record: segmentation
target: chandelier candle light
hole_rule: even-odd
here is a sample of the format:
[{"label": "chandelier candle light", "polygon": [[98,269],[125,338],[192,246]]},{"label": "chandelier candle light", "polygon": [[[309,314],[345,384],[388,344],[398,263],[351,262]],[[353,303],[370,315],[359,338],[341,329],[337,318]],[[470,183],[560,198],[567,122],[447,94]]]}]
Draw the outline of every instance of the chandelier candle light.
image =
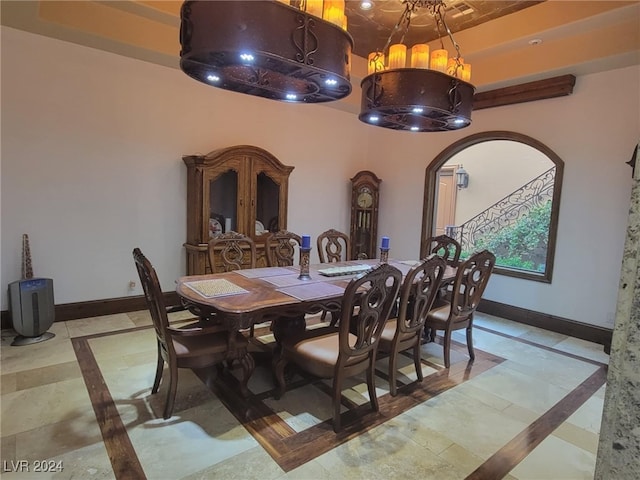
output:
[{"label": "chandelier candle light", "polygon": [[264,1],[193,1],[184,1],[181,10],[180,43],[180,67],[188,76],[206,84],[240,93],[289,102],[314,103],[336,101],[351,94],[350,74],[353,40],[346,30],[346,17],[344,13],[344,0]]},{"label": "chandelier candle light", "polygon": [[[434,132],[456,130],[470,125],[474,91],[474,86],[470,84],[470,65],[464,63],[459,47],[445,21],[444,0],[403,0],[405,9],[390,36],[384,48],[368,56],[368,74],[361,82],[362,91],[360,120],[366,123],[391,129],[421,132]],[[435,20],[440,38],[441,48],[429,53],[429,46],[425,43],[413,45],[410,50],[410,61],[407,67],[407,48],[402,42],[409,29],[412,15],[418,8],[427,8]],[[450,60],[442,39],[445,35],[449,38],[457,55]],[[399,43],[391,44],[397,31],[403,32]]]}]

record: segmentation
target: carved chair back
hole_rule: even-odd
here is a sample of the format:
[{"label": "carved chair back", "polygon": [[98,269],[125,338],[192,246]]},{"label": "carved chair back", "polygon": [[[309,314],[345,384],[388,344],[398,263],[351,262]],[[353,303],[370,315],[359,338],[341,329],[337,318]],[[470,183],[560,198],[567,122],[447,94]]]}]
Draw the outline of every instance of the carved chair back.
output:
[{"label": "carved chair back", "polygon": [[429,248],[428,252],[436,254],[441,257],[450,265],[454,265],[458,263],[461,253],[461,244],[453,238],[446,235],[440,235],[427,239],[427,244]]},{"label": "carved chair back", "polygon": [[210,268],[212,273],[226,272],[236,270],[247,269],[256,267],[256,251],[255,242],[248,236],[232,231],[226,233],[213,235],[210,240],[208,246],[208,256]]},{"label": "carved chair back", "polygon": [[285,230],[281,230],[270,234],[265,238],[265,244],[267,256],[267,261],[269,266],[274,267],[290,266],[294,264],[296,251],[296,247],[300,248],[301,242],[301,237],[294,233]]},{"label": "carved chair back", "polygon": [[317,246],[320,263],[329,263],[338,262],[351,259],[349,257],[351,249],[350,240],[349,236],[344,233],[334,229],[330,229],[318,235],[317,242]]}]

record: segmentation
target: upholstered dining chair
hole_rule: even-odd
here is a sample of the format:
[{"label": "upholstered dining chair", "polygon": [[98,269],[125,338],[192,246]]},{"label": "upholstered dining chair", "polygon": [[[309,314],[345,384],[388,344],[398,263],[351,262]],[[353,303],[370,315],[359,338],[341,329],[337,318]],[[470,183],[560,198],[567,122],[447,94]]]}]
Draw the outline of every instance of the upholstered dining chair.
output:
[{"label": "upholstered dining chair", "polygon": [[350,260],[349,256],[351,251],[350,240],[349,235],[334,229],[330,229],[320,234],[317,238],[317,246],[319,259],[320,263],[329,263]]},{"label": "upholstered dining chair", "polygon": [[455,266],[459,261],[461,253],[461,244],[453,238],[446,235],[441,235],[437,236],[431,237],[427,240],[428,251],[441,257],[450,265]]},{"label": "upholstered dining chair", "polygon": [[395,397],[397,393],[396,379],[397,375],[397,362],[399,353],[409,349],[413,349],[413,358],[418,381],[422,383],[423,377],[421,359],[421,352],[422,334],[425,321],[437,295],[446,267],[446,262],[442,258],[432,254],[420,263],[411,268],[405,277],[400,290],[398,313],[396,318],[389,319],[381,335],[379,348],[380,352],[385,352],[389,354],[389,376],[390,394]]},{"label": "upholstered dining chair", "polygon": [[451,301],[432,309],[428,314],[425,323],[425,328],[430,329],[430,337],[433,342],[437,330],[444,330],[444,364],[447,369],[450,365],[450,351],[452,331],[465,328],[468,352],[471,360],[475,360],[472,338],[473,316],[477,308],[495,265],[495,255],[487,250],[483,250],[472,255],[465,261],[458,266],[455,279],[453,285]]},{"label": "upholstered dining chair", "polygon": [[210,238],[208,246],[208,256],[210,268],[212,273],[226,272],[236,270],[254,268],[256,267],[256,248],[253,239],[245,235],[231,230],[230,232],[214,235]]},{"label": "upholstered dining chair", "polygon": [[267,261],[269,266],[274,267],[292,266],[295,260],[296,246],[299,247],[301,244],[301,236],[283,229],[279,231],[271,233],[265,238],[265,247],[267,255]]},{"label": "upholstered dining chair", "polygon": [[333,378],[333,428],[335,432],[341,431],[341,395],[343,383],[346,378],[365,372],[371,406],[374,411],[379,410],[375,387],[375,367],[376,355],[380,337],[392,308],[395,303],[402,279],[402,273],[396,268],[388,264],[381,264],[369,272],[353,278],[346,287],[342,301],[341,320],[338,327],[329,326],[307,331],[282,339],[280,353],[275,362],[275,376],[278,383],[276,398],[281,398],[286,388],[284,374],[285,367],[290,361],[311,375],[322,378]]},{"label": "upholstered dining chair", "polygon": [[133,256],[154,326],[158,352],[156,372],[151,394],[157,394],[163,375],[165,361],[169,367],[169,383],[163,416],[164,420],[170,418],[172,414],[177,390],[178,368],[204,368],[216,365],[221,366],[225,360],[239,359],[243,370],[243,374],[240,387],[244,396],[248,394],[246,385],[254,367],[254,361],[247,349],[247,341],[241,333],[222,330],[219,325],[206,326],[202,323],[197,323],[180,328],[176,328],[170,325],[159,281],[155,269],[139,248],[134,248]]}]

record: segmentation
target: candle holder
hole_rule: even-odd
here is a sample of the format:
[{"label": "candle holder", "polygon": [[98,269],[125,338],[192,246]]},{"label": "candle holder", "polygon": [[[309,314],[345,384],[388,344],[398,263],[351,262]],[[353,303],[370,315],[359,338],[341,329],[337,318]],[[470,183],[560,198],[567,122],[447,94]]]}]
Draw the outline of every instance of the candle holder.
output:
[{"label": "candle holder", "polygon": [[389,248],[380,248],[380,262],[382,263],[386,263],[388,262]]},{"label": "candle holder", "polygon": [[311,278],[309,273],[310,261],[310,254],[311,248],[300,248],[300,273],[298,279],[303,280],[308,280]]}]

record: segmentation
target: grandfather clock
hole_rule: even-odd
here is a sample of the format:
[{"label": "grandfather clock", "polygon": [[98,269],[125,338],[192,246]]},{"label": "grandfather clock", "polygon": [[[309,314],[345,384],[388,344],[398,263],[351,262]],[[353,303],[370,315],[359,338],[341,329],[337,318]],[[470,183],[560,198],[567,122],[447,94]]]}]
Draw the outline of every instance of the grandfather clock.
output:
[{"label": "grandfather clock", "polygon": [[357,173],[351,180],[352,184],[350,237],[351,243],[351,258],[355,259],[376,258],[378,213],[379,205],[379,187],[381,180],[375,174],[370,171],[365,170]]}]

